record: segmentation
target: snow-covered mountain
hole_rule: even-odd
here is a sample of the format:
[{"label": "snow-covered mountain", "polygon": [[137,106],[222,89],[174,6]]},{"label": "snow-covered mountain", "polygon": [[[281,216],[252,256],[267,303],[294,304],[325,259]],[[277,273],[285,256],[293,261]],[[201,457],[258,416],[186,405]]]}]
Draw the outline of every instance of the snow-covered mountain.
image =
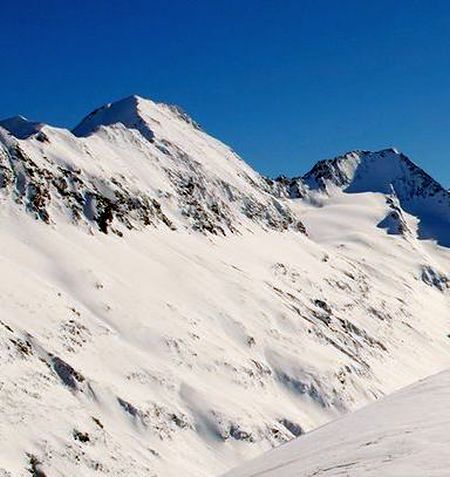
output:
[{"label": "snow-covered mountain", "polygon": [[404,156],[392,150],[375,153],[355,152],[317,165],[302,178],[269,180],[256,173],[228,147],[208,135],[181,109],[133,96],[95,110],[71,131],[25,120],[0,122],[0,243],[2,310],[0,321],[0,477],[32,476],[216,476],[245,460],[421,378],[450,366],[448,247],[448,192]]},{"label": "snow-covered mountain", "polygon": [[299,178],[277,180],[283,184],[289,196],[294,198],[309,196],[312,190],[332,193],[338,190],[343,190],[349,193],[376,192],[384,194],[398,200],[404,210],[415,216],[419,221],[418,234],[421,239],[434,239],[443,245],[450,246],[450,193],[435,180],[403,154],[394,149],[389,149],[378,152],[362,151],[354,151],[330,160],[319,161],[307,174]]},{"label": "snow-covered mountain", "polygon": [[159,104],[133,96],[94,111],[71,132],[42,125],[24,141],[18,141],[23,135],[23,130],[32,130],[34,123],[27,127],[21,122],[17,124],[8,120],[2,124],[7,124],[9,133],[0,130],[2,142],[1,167],[5,191],[36,216],[47,222],[55,222],[62,216],[75,223],[121,235],[124,229],[141,228],[151,224],[164,224],[168,229],[184,228],[224,235],[228,233],[247,229],[256,222],[268,230],[303,229],[288,207],[274,197],[267,182],[240,159],[227,147],[208,136],[184,113],[176,107]]},{"label": "snow-covered mountain", "polygon": [[450,372],[446,371],[427,378],[343,418],[334,421],[292,442],[278,448],[228,473],[223,477],[303,477],[318,476],[377,477],[381,476],[400,477],[447,476],[450,468],[450,458],[445,449],[450,443],[448,430],[450,425]]}]

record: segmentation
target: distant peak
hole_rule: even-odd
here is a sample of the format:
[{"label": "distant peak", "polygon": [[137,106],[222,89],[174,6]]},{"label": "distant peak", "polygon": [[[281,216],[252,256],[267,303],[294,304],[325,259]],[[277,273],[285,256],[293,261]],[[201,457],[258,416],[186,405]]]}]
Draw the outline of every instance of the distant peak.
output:
[{"label": "distant peak", "polygon": [[376,152],[364,151],[353,151],[329,160],[319,161],[302,179],[305,185],[311,189],[317,189],[327,191],[337,187],[348,192],[378,192],[386,194],[391,194],[393,190],[403,200],[425,195],[446,192],[442,186],[405,155],[394,148],[388,148]]},{"label": "distant peak", "polygon": [[43,123],[28,120],[25,116],[18,115],[6,119],[0,120],[0,127],[4,128],[11,134],[18,139],[25,139],[38,132],[46,125]]}]

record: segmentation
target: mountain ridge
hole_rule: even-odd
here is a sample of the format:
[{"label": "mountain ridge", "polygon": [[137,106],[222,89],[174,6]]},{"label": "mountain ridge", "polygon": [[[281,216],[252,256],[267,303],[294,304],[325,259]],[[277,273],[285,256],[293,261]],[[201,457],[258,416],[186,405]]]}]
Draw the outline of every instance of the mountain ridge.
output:
[{"label": "mountain ridge", "polygon": [[[329,160],[318,161],[310,170],[302,176],[292,178],[280,177],[274,180],[266,179],[262,175],[245,172],[250,181],[272,198],[274,209],[267,221],[270,226],[288,228],[295,220],[287,204],[281,205],[282,198],[313,198],[319,193],[331,194],[338,189],[350,193],[369,191],[396,196],[401,208],[419,218],[418,236],[423,239],[435,239],[447,247],[450,243],[446,224],[450,224],[450,193],[428,174],[402,153],[393,148],[379,151],[355,150]],[[190,127],[203,134],[197,123],[193,120],[179,107],[149,100],[136,95],[132,95],[123,99],[106,104],[88,114],[72,131],[62,130],[68,139],[72,133],[81,140],[104,135],[120,135],[121,128],[138,134],[165,154],[177,145],[168,143],[164,136],[164,128],[172,122],[186,125],[188,134]],[[214,200],[210,212],[199,211],[200,215],[191,209],[190,215],[197,216],[197,228],[223,234],[236,228],[232,223],[234,219],[221,216],[218,210],[225,207],[226,202]],[[57,130],[41,123],[31,122],[22,118],[16,119],[2,121],[12,135],[16,135],[19,140],[34,139],[44,143],[48,140],[48,134]],[[103,194],[98,201],[103,203],[98,211],[91,212],[90,217],[100,217],[100,230],[107,231],[107,223],[114,219],[114,202]],[[163,223],[173,224],[173,220],[153,208],[161,209],[159,197],[145,198],[146,205],[139,205],[146,210],[144,223],[152,222],[148,217],[159,215]],[[249,209],[243,205],[244,214],[257,214],[263,219],[264,212],[260,205],[253,204]],[[195,163],[185,151],[178,151],[179,156],[189,160],[191,169],[195,169]],[[184,193],[197,181],[183,183]],[[306,233],[304,226],[299,219],[295,227]],[[285,218],[275,217],[280,209]],[[229,157],[240,159],[231,150]],[[202,163],[209,169],[215,164]],[[203,185],[200,194],[204,196],[205,190]],[[233,200],[233,193],[225,192]],[[155,141],[155,130],[160,137]],[[121,195],[120,191],[115,190],[114,195]],[[161,120],[166,125],[161,129]],[[194,207],[201,208],[197,201]],[[179,176],[177,182],[184,182]],[[231,173],[236,177],[236,169]],[[240,180],[238,188],[243,187]],[[123,216],[125,210],[118,215]],[[224,176],[223,171],[218,174]]]},{"label": "mountain ridge", "polygon": [[[196,129],[200,129],[199,125],[179,106],[161,102],[157,103],[147,98],[134,94],[106,104],[95,109],[87,115],[73,128],[69,130],[76,136],[83,137],[91,134],[98,128],[102,126],[111,126],[119,123],[130,129],[136,129],[147,139],[152,140],[153,133],[148,122],[152,121],[150,110],[162,108],[170,111]],[[287,182],[302,181],[305,188],[327,190],[327,184],[348,189],[353,179],[352,167],[356,169],[365,158],[372,159],[376,158],[380,161],[384,158],[401,161],[406,164],[408,169],[419,170],[433,188],[447,190],[404,154],[393,147],[376,151],[356,149],[330,159],[320,160],[314,164],[310,170],[301,176],[288,177],[280,176],[274,182]],[[33,132],[24,136],[20,131],[16,131],[17,139],[24,139],[38,132],[40,128],[47,125],[43,123],[30,121],[21,116],[0,120],[0,127],[7,122],[11,123],[10,133],[14,135],[14,122],[23,123]],[[377,191],[385,193],[390,193],[385,183]],[[359,186],[348,191],[357,191]],[[32,129],[38,125],[39,129]]]}]

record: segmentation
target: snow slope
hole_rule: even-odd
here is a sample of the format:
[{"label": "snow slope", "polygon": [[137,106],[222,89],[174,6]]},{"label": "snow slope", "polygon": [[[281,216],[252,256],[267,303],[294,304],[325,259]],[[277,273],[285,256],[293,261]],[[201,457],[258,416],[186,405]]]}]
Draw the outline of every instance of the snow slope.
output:
[{"label": "snow slope", "polygon": [[408,387],[343,418],[337,420],[268,453],[227,473],[225,477],[306,477],[319,476],[376,477],[380,476],[399,477],[448,476],[450,467],[450,456],[447,451],[450,441],[448,430],[450,425],[450,371],[445,371]]},{"label": "snow slope", "polygon": [[[44,125],[26,138],[0,126],[0,246],[2,311],[0,321],[0,476],[129,476],[217,476],[239,463],[423,377],[447,368],[450,362],[448,310],[450,303],[448,268],[450,250],[420,236],[420,218],[407,211],[399,194],[383,191],[316,190],[305,181],[294,180],[304,198],[292,197],[293,180],[271,181],[260,176],[226,146],[208,135],[180,109],[132,96],[92,112],[73,132]],[[447,217],[444,212],[436,218],[445,231]]]}]

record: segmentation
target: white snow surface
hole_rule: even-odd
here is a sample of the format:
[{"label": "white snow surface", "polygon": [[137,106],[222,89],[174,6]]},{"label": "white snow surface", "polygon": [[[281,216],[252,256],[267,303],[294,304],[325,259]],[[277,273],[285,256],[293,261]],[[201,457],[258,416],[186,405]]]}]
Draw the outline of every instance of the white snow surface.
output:
[{"label": "white snow surface", "polygon": [[450,463],[450,455],[447,451],[450,441],[450,371],[445,371],[419,382],[380,400],[356,412],[330,423],[231,471],[222,477],[310,477],[315,476],[380,477],[443,477],[449,475]]},{"label": "white snow surface", "polygon": [[[387,191],[311,190],[305,178],[305,197],[293,199],[284,183],[265,180],[229,148],[205,133],[180,109],[134,96],[95,111],[72,132],[44,125],[25,140],[0,127],[0,246],[2,312],[0,318],[0,477],[108,476],[209,477],[221,474],[244,461],[428,375],[450,367],[449,279],[448,270],[450,250],[431,239],[424,241],[419,232],[421,219],[404,209],[404,196]],[[447,232],[445,209],[434,220]]]}]

